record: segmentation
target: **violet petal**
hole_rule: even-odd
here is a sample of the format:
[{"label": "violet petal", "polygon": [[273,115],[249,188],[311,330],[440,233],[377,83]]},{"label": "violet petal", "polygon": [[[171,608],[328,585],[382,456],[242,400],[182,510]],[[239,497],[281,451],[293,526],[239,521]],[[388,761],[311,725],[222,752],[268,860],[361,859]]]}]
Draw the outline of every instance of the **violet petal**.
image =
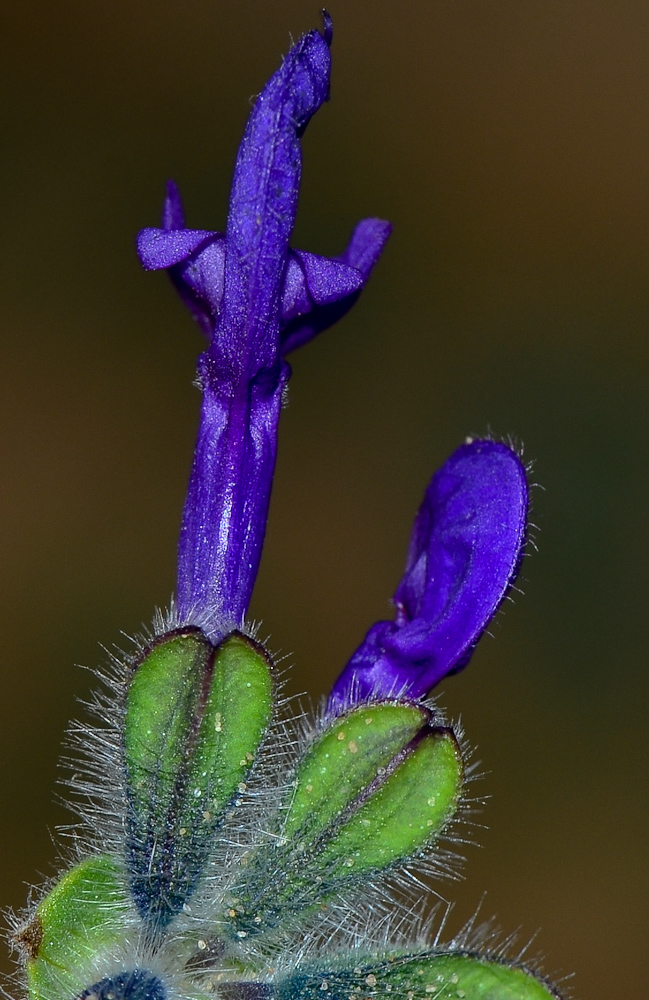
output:
[{"label": "violet petal", "polygon": [[166,269],[183,261],[198,249],[207,240],[214,235],[209,231],[200,230],[148,228],[139,232],[137,240],[137,251],[143,266],[146,270]]},{"label": "violet petal", "polygon": [[282,291],[282,316],[283,324],[287,324],[297,316],[302,315],[321,305],[328,305],[361,289],[363,281],[360,271],[339,261],[301,251],[290,250]]},{"label": "violet petal", "polygon": [[167,183],[165,200],[163,209],[162,222],[162,228],[166,230],[182,229],[184,226],[184,210],[180,193],[175,181],[169,180]]},{"label": "violet petal", "polygon": [[392,228],[391,224],[384,220],[376,218],[368,218],[360,221],[356,226],[346,249],[339,259],[350,266],[360,270],[364,282],[366,282],[373,268],[377,262],[391,232]]},{"label": "violet petal", "polygon": [[505,444],[489,440],[468,441],[453,454],[432,479],[415,522],[405,573],[395,593],[396,620],[376,622],[339,677],[330,696],[330,708],[338,713],[344,705],[372,698],[399,696],[422,698],[444,677],[466,666],[476,645],[512,585],[520,567],[526,535],[528,492],[525,470],[517,454]]},{"label": "violet petal", "polygon": [[226,239],[224,235],[217,233],[209,234],[209,240],[203,243],[199,251],[170,269],[170,275],[181,296],[194,313],[205,333],[210,338],[221,309],[224,291],[225,275]]},{"label": "violet petal", "polygon": [[[307,255],[299,251],[292,251],[286,273],[282,307],[283,314],[282,351],[283,356],[304,344],[336,322],[353,306],[379,257],[391,232],[391,224],[383,220],[370,218],[358,223],[346,250],[337,258],[330,259],[328,263],[353,269],[358,275],[357,288],[351,288],[344,277],[345,271],[336,271],[333,267],[325,276],[324,267],[320,275],[315,274],[314,279],[320,278],[318,284],[306,274],[302,285],[298,267]],[[313,262],[323,262],[329,259],[308,255]]]}]

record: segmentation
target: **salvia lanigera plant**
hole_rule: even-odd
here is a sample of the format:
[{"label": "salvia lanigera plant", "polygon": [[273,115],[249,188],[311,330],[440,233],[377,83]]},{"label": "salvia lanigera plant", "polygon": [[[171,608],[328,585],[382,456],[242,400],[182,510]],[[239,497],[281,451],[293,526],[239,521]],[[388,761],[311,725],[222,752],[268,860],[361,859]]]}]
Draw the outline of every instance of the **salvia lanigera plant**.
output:
[{"label": "salvia lanigera plant", "polygon": [[453,865],[452,842],[467,810],[465,750],[461,736],[426,696],[442,678],[462,668],[515,580],[526,539],[529,488],[525,469],[513,448],[494,440],[467,439],[432,478],[415,522],[405,572],[394,593],[394,620],[374,623],[336,681],[326,706],[314,720],[294,719],[281,696],[272,658],[245,621],[265,533],[282,397],[291,371],[285,357],[341,317],[356,301],[389,236],[390,224],[374,217],[359,222],[341,256],[330,259],[290,247],[301,174],[301,134],[329,92],[331,21],[325,11],[323,32],[310,31],[295,44],[254,103],[238,153],[225,233],[187,229],[178,190],[169,182],[160,227],[141,231],[137,250],[145,269],[165,269],[207,339],[197,367],[203,407],[180,536],[176,600],[130,656],[114,657],[92,702],[98,722],[71,729],[75,758],[70,784],[80,820],[63,875],[37,893],[27,913],[13,920],[13,941],[21,956],[21,981],[32,1000],[315,1000],[545,1000],[560,995],[520,954],[513,959],[488,929],[471,926],[449,943],[434,931],[425,878],[445,875]]}]

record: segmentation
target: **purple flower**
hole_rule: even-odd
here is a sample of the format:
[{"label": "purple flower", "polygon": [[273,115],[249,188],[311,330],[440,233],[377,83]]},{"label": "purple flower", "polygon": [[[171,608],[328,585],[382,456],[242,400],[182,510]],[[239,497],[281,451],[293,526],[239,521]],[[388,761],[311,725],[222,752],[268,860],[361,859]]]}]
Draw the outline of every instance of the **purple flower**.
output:
[{"label": "purple flower", "polygon": [[466,666],[476,644],[512,586],[520,566],[526,535],[528,504],[528,489],[524,467],[516,454],[508,445],[489,440],[474,440],[461,446],[433,477],[416,518],[405,571],[394,595],[395,621],[381,621],[373,625],[336,682],[328,705],[334,714],[359,701],[403,696],[416,699],[425,696],[440,680]]},{"label": "purple flower", "polygon": [[387,222],[368,218],[358,224],[344,253],[335,260],[288,248],[296,213],[301,171],[300,138],[310,118],[328,97],[332,30],[330,17],[324,12],[324,31],[311,31],[297,43],[263,89],[251,113],[237,157],[225,234],[185,228],[181,201],[174,183],[168,185],[161,229],[145,229],[138,236],[138,254],[146,269],[168,269],[175,286],[210,341],[197,366],[203,397],[200,426],[183,517],[179,547],[177,604],[181,623],[199,623],[214,640],[243,622],[257,572],[265,530],[276,452],[278,423],[283,390],[291,373],[284,356],[336,321],[353,305],[380,254],[391,229]]}]

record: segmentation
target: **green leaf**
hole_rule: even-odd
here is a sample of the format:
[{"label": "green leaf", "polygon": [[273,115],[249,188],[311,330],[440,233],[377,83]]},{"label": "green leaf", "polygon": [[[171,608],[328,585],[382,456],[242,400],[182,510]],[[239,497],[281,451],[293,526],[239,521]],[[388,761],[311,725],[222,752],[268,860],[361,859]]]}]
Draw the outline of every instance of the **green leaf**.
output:
[{"label": "green leaf", "polygon": [[128,927],[128,917],[134,915],[124,880],[114,860],[107,856],[90,859],[76,866],[61,879],[39,905],[32,921],[16,938],[28,953],[26,967],[29,990],[33,1000],[68,1000],[79,995],[95,977],[94,972],[101,954],[122,941]]}]

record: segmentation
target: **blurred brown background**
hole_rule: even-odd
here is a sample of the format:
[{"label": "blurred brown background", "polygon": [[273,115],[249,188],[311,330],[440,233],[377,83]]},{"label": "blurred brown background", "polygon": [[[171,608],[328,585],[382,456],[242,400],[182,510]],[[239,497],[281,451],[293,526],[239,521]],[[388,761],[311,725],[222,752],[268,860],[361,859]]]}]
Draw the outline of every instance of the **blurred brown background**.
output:
[{"label": "blurred brown background", "polygon": [[[295,666],[290,689],[320,697],[372,621],[383,615],[402,567],[412,518],[430,473],[468,433],[514,434],[536,460],[535,512],[540,553],[525,563],[525,595],[503,613],[466,672],[443,685],[442,700],[464,723],[488,773],[483,849],[468,848],[467,882],[439,887],[455,904],[452,930],[470,916],[486,890],[483,913],[538,939],[549,972],[575,973],[575,995],[593,1000],[643,994],[647,925],[646,797],[649,399],[649,7],[645,1],[545,0],[331,0],[335,26],[332,102],[317,115],[304,140],[305,174],[295,244],[316,252],[337,253],[361,216],[375,213],[395,221],[394,237],[362,300],[344,322],[295,357],[266,550],[252,611]],[[304,0],[23,0],[0,11],[2,443],[1,541],[2,631],[0,901],[20,906],[27,881],[52,872],[51,829],[67,817],[52,801],[62,731],[92,679],[72,664],[95,664],[109,645],[147,620],[173,589],[176,534],[197,418],[198,395],[190,385],[200,338],[162,275],[144,275],[132,249],[136,231],[158,220],[164,182],[172,175],[182,187],[191,226],[223,227],[233,160],[250,103],[295,36],[319,24],[318,3]]]}]

